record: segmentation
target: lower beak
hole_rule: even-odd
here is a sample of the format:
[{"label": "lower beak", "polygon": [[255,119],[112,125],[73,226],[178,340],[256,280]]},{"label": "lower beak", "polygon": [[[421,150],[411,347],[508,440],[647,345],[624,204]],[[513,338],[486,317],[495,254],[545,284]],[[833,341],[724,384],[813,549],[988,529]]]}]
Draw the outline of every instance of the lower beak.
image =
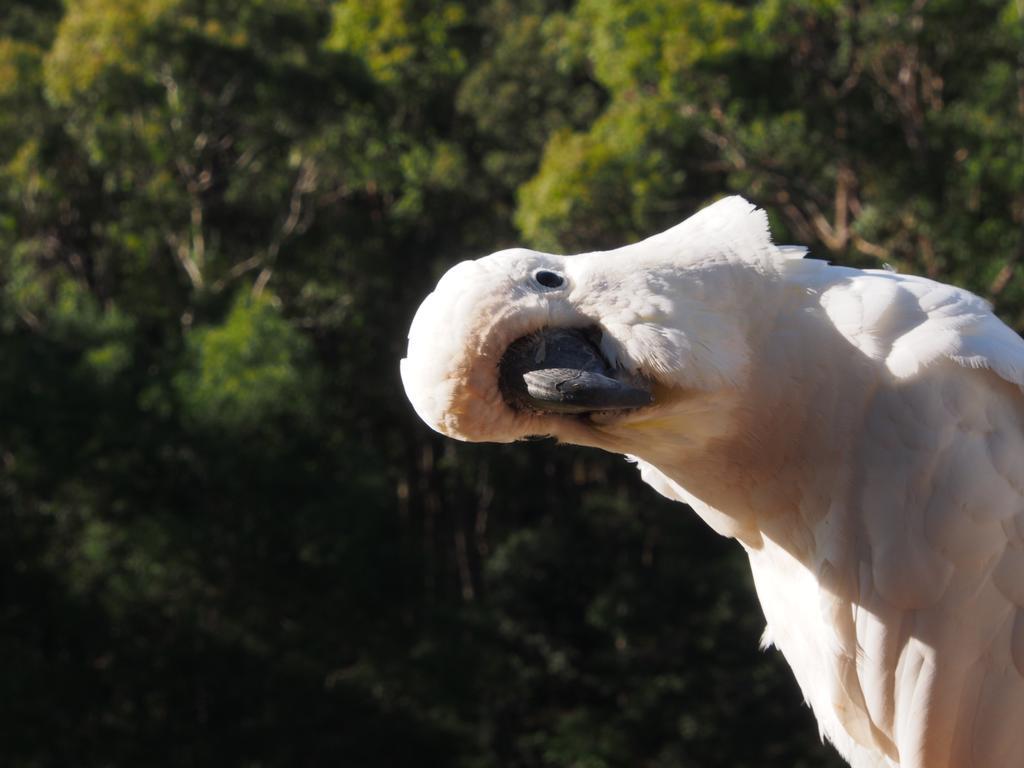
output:
[{"label": "lower beak", "polygon": [[554,413],[571,414],[638,408],[653,403],[653,398],[648,383],[628,378],[625,372],[611,367],[599,350],[600,331],[596,329],[568,328],[564,329],[548,328],[517,340],[508,347],[500,363],[499,383],[506,401],[514,407]]}]

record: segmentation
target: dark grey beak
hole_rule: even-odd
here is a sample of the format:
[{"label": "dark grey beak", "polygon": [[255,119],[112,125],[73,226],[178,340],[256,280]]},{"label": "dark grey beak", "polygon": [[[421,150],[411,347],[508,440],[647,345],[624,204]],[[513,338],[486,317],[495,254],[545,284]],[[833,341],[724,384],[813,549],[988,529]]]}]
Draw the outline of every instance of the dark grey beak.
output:
[{"label": "dark grey beak", "polygon": [[565,329],[549,328],[519,339],[510,345],[501,360],[499,377],[500,387],[507,402],[514,407],[554,413],[570,414],[638,408],[653,403],[653,398],[648,385],[641,380],[630,379],[621,371],[613,369],[604,358],[599,349],[600,331],[594,328],[575,328]]}]

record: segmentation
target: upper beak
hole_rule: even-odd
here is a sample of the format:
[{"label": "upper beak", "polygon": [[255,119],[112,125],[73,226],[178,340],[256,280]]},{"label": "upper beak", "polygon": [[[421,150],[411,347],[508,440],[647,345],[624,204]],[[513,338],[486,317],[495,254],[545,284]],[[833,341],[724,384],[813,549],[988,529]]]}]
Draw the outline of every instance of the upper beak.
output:
[{"label": "upper beak", "polygon": [[568,328],[547,328],[513,342],[506,351],[500,363],[499,383],[506,401],[512,406],[547,412],[570,414],[638,408],[653,403],[653,397],[647,383],[642,380],[627,379],[625,372],[611,368],[599,350],[600,331],[596,329]]}]

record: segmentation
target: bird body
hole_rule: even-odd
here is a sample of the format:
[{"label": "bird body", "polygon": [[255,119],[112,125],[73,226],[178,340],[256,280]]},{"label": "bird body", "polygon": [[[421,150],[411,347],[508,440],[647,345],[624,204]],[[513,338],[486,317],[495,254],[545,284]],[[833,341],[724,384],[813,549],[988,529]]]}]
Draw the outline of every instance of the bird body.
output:
[{"label": "bird body", "polygon": [[[739,197],[723,199],[665,233],[617,250],[565,257],[517,248],[453,267],[414,318],[402,374],[411,403],[429,425],[460,440],[507,442],[539,433],[635,458],[643,480],[665,496],[687,503],[718,533],[737,539],[747,551],[767,625],[764,641],[782,650],[825,735],[855,768],[999,768],[1024,764],[1024,386],[1024,341],[994,316],[985,302],[964,290],[916,277],[835,267],[803,257],[803,249],[772,245],[765,214]],[[588,329],[578,340],[605,361],[575,374],[545,359],[548,329]],[[546,384],[502,381],[510,348],[523,337],[537,338],[527,363]],[[552,402],[573,380],[594,387],[577,406]],[[519,402],[509,394],[516,386],[535,394]],[[649,404],[635,407],[635,390],[649,392]]]}]

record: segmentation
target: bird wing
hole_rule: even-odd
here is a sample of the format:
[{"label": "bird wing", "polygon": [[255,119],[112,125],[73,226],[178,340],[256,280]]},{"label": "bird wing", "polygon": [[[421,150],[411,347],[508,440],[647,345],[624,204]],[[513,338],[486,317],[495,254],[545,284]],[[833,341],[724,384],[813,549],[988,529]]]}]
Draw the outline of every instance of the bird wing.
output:
[{"label": "bird wing", "polygon": [[967,369],[950,361],[933,366],[927,375],[878,392],[869,410],[860,451],[863,476],[859,487],[858,580],[854,614],[856,670],[871,721],[884,727],[898,747],[903,766],[929,766],[960,765],[996,766],[1018,764],[1024,757],[1024,730],[1004,713],[1024,713],[1024,399],[1018,390],[989,371]]},{"label": "bird wing", "polygon": [[847,336],[865,352],[883,359],[891,377],[877,389],[867,408],[854,463],[860,476],[851,478],[852,523],[845,538],[846,554],[827,553],[834,560],[848,559],[844,571],[854,578],[833,588],[839,599],[824,602],[826,610],[853,603],[852,614],[834,621],[843,695],[866,711],[877,743],[892,740],[902,768],[998,767],[1024,763],[1024,585],[1024,341],[992,315],[983,301],[968,293],[922,279],[883,275],[866,275],[846,296],[835,296],[830,313],[845,323]]}]

